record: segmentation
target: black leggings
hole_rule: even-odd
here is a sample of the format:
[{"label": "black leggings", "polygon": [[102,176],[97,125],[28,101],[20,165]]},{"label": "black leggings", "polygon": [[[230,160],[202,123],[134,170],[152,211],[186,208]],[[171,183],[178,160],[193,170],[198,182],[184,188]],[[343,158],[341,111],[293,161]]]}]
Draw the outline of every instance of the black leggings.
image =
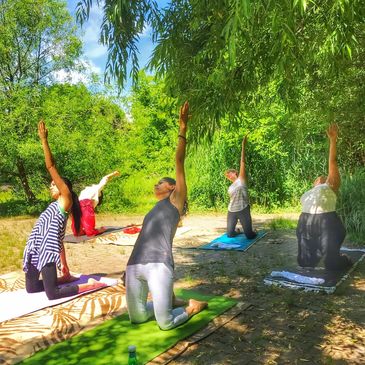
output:
[{"label": "black leggings", "polygon": [[45,291],[47,296],[50,300],[76,295],[78,292],[78,285],[69,285],[61,287],[58,287],[57,280],[57,271],[55,263],[49,263],[44,266],[41,271],[43,280],[39,280],[40,273],[35,266],[30,263],[28,265],[28,270],[25,275],[26,287],[26,291],[29,293],[34,293],[38,292]]},{"label": "black leggings", "polygon": [[329,213],[315,214],[303,213],[300,215],[296,232],[298,241],[298,264],[303,267],[316,267],[323,256],[325,268],[329,270],[344,270],[352,264],[349,258],[345,255],[340,255],[340,249],[346,234],[343,224],[336,212],[327,212]]},{"label": "black leggings", "polygon": [[252,226],[252,220],[250,212],[250,205],[246,206],[243,210],[236,212],[232,212],[228,211],[227,220],[227,236],[229,237],[233,237],[237,235],[238,233],[234,231],[239,220],[243,228],[245,234],[248,239],[252,239],[256,237],[257,233],[253,231]]}]

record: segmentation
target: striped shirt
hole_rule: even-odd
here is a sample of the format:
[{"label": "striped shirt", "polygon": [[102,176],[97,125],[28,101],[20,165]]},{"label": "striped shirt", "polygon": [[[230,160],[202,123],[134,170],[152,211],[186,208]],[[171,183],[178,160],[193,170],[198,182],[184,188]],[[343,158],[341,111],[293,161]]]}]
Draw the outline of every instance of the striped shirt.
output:
[{"label": "striped shirt", "polygon": [[237,212],[242,210],[248,206],[249,204],[248,192],[247,185],[238,178],[229,186],[228,193],[230,197],[230,202],[228,208],[229,212]]},{"label": "striped shirt", "polygon": [[60,269],[60,253],[63,247],[63,241],[65,234],[67,219],[68,217],[66,212],[65,214],[57,201],[50,204],[46,210],[41,214],[30,235],[24,250],[23,261],[23,271],[27,272],[29,262],[40,271],[47,263],[56,263]]}]

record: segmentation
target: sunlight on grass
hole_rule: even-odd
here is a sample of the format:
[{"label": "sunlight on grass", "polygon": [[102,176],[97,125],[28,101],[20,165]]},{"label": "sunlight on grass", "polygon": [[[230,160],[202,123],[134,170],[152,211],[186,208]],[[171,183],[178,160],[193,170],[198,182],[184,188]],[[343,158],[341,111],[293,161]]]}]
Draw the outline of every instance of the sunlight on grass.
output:
[{"label": "sunlight on grass", "polygon": [[297,220],[287,219],[288,218],[278,217],[280,218],[276,218],[270,221],[267,228],[271,229],[272,230],[281,230],[292,229],[296,229],[297,225]]},{"label": "sunlight on grass", "polygon": [[1,256],[0,265],[0,273],[3,273],[19,269],[21,266],[21,262],[24,248],[25,244],[24,240],[20,239],[16,233],[5,232],[3,230],[0,234],[0,258]]},{"label": "sunlight on grass", "polygon": [[23,252],[26,242],[35,221],[35,219],[26,217],[18,217],[20,218],[4,219],[0,219],[0,273],[4,273],[21,269]]}]

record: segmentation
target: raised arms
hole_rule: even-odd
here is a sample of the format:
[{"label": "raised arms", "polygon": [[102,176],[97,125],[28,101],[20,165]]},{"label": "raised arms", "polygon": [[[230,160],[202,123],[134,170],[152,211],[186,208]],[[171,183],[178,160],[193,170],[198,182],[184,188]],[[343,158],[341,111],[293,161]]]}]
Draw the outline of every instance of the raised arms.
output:
[{"label": "raised arms", "polygon": [[56,168],[52,154],[48,142],[48,131],[46,127],[44,122],[41,120],[38,125],[38,131],[39,137],[41,141],[44,154],[46,167],[50,174],[52,179],[60,193],[58,200],[60,204],[65,211],[69,211],[72,205],[72,197],[71,193],[69,189],[59,174]]},{"label": "raised arms", "polygon": [[239,177],[241,181],[247,184],[247,179],[245,165],[245,146],[247,142],[247,136],[246,134],[242,141],[242,145],[241,156],[240,164]]},{"label": "raised arms", "polygon": [[186,138],[187,124],[189,116],[189,105],[187,100],[180,109],[179,122],[179,127],[178,142],[176,152],[176,186],[174,191],[171,196],[172,200],[179,211],[182,215],[187,193],[187,188],[185,178],[184,164],[186,151]]},{"label": "raised arms", "polygon": [[113,177],[121,175],[119,171],[115,171],[103,177],[100,181],[98,185],[98,189],[99,191],[103,189],[105,186]]},{"label": "raised arms", "polygon": [[329,153],[329,170],[327,179],[326,183],[337,193],[339,189],[341,181],[337,163],[337,152],[336,148],[338,132],[338,126],[335,124],[331,124],[328,128],[326,132],[330,142]]}]

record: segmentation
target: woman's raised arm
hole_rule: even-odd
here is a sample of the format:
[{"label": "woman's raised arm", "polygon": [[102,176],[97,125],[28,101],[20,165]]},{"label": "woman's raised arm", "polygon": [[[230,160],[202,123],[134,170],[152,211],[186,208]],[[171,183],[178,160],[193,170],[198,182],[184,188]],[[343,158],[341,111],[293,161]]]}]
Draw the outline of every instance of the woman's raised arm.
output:
[{"label": "woman's raised arm", "polygon": [[72,196],[70,191],[66,184],[61,177],[58,172],[56,168],[55,164],[48,142],[48,131],[43,120],[41,120],[38,125],[38,131],[39,137],[41,141],[44,154],[46,167],[50,174],[52,179],[60,193],[59,202],[62,206],[65,211],[69,211],[72,205]]}]

